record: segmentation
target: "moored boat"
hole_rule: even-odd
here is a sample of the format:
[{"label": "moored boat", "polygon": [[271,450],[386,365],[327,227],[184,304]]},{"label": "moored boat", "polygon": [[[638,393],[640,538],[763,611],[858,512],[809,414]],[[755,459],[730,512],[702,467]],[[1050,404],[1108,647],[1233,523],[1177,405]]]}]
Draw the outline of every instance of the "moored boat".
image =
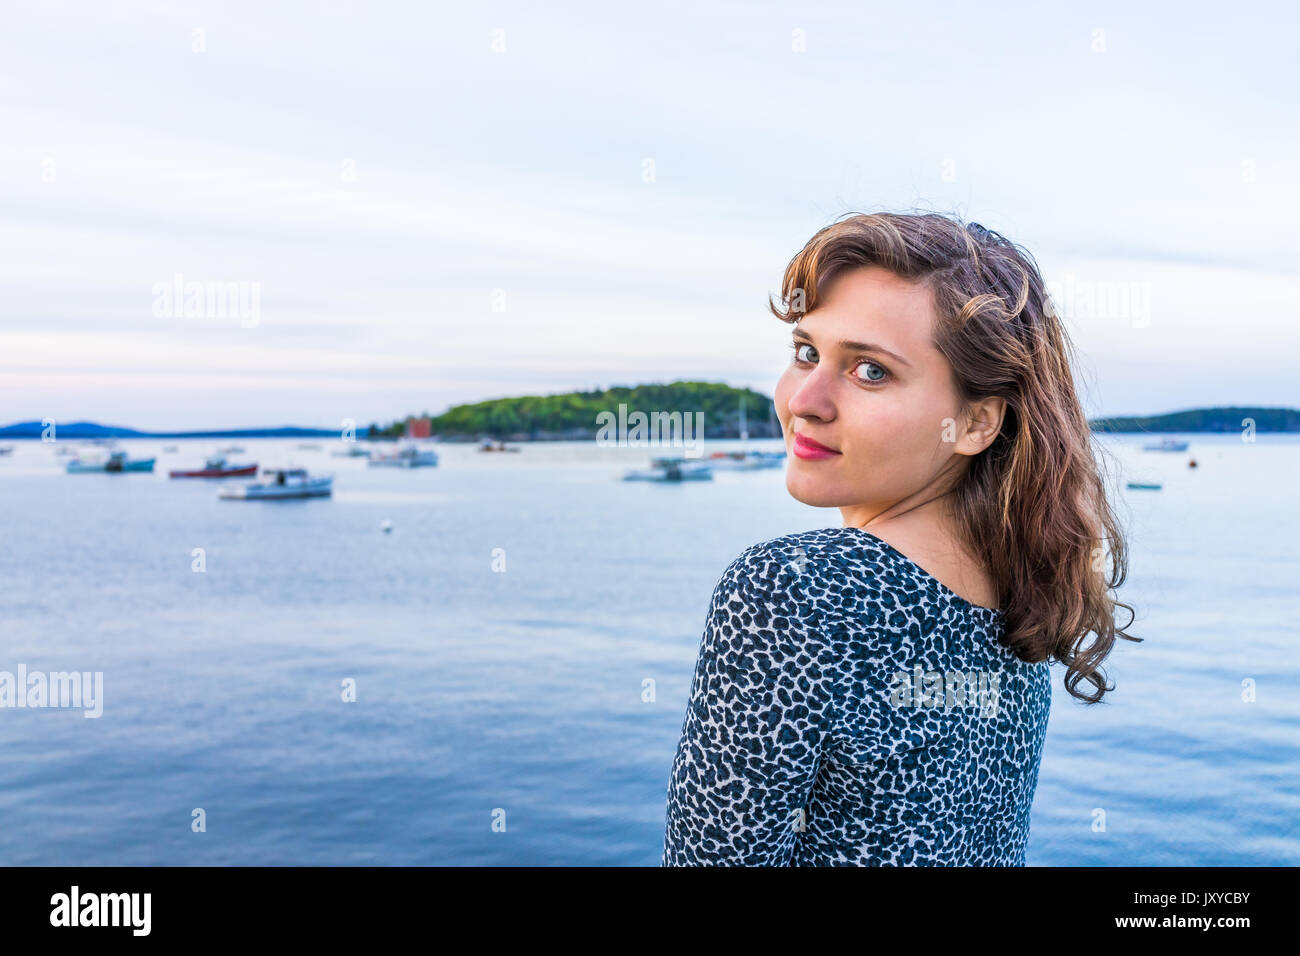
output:
[{"label": "moored boat", "polygon": [[1164,438],[1157,442],[1152,442],[1148,443],[1143,446],[1143,451],[1172,452],[1179,452],[1186,451],[1189,445],[1188,441],[1169,438]]},{"label": "moored boat", "polygon": [[409,444],[398,448],[393,453],[385,454],[377,452],[372,454],[368,462],[370,467],[390,467],[411,468],[436,466],[438,462],[438,455],[433,449],[421,448],[413,444]]},{"label": "moored boat", "polygon": [[680,458],[652,458],[650,468],[629,470],[622,478],[626,481],[680,482],[684,481],[713,480],[712,466],[706,461],[693,461]]},{"label": "moored boat", "polygon": [[215,478],[248,477],[257,476],[257,463],[243,464],[234,464],[228,463],[225,457],[220,455],[208,457],[203,468],[191,470],[171,470],[169,478]]},{"label": "moored boat", "polygon": [[129,459],[124,451],[119,450],[111,452],[107,459],[88,459],[76,458],[68,463],[66,469],[67,473],[111,473],[134,472],[152,472],[157,458],[141,459]]},{"label": "moored boat", "polygon": [[1133,481],[1129,481],[1126,486],[1130,489],[1139,490],[1162,490],[1162,483],[1146,483]]},{"label": "moored boat", "polygon": [[[782,467],[786,459],[786,451],[761,451],[742,447],[735,451],[715,451],[710,457],[709,461],[717,470],[744,471],[761,470]],[[747,405],[743,396],[739,403],[738,426],[738,434],[741,442],[747,442],[749,438],[747,422]]]},{"label": "moored boat", "polygon": [[265,481],[223,488],[219,494],[219,498],[231,500],[276,500],[300,498],[327,497],[332,495],[332,476],[310,476],[305,469],[266,469],[263,473]]},{"label": "moored boat", "polygon": [[785,452],[769,452],[749,450],[730,452],[714,452],[708,460],[715,469],[744,471],[761,470],[782,467],[786,459]]}]

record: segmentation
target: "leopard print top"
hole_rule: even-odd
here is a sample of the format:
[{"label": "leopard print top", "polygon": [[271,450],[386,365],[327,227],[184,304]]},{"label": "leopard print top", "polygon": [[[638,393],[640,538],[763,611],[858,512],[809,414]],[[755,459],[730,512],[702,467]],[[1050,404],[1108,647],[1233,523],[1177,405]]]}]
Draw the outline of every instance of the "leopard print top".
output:
[{"label": "leopard print top", "polygon": [[915,865],[1022,866],[1050,705],[1049,664],[1023,662],[999,643],[1003,611],[970,604],[883,540],[860,528],[833,528],[783,536],[748,548],[726,569],[713,594],[668,789],[663,865]]}]

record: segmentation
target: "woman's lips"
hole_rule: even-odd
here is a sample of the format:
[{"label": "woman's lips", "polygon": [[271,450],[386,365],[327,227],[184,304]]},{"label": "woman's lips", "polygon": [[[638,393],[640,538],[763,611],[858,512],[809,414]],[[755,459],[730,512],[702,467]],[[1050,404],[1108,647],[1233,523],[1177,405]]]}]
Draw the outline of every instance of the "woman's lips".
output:
[{"label": "woman's lips", "polygon": [[804,436],[796,433],[793,445],[793,452],[797,457],[807,460],[817,460],[835,457],[841,453]]}]

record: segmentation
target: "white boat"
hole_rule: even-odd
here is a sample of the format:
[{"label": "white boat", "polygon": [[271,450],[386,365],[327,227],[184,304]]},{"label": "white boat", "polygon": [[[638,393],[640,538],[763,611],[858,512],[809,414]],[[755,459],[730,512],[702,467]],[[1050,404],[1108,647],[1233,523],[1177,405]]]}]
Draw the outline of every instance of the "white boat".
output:
[{"label": "white boat", "polygon": [[693,461],[680,458],[653,458],[649,468],[629,470],[622,479],[626,481],[637,481],[675,482],[705,480],[712,480],[713,476],[711,464],[706,461]]},{"label": "white boat", "polygon": [[[770,452],[742,448],[738,451],[713,453],[708,460],[711,465],[718,470],[747,471],[768,469],[782,467],[786,459],[786,451]],[[739,403],[738,427],[739,438],[743,443],[749,440],[746,403],[743,395]]]},{"label": "white boat", "polygon": [[332,457],[350,458],[355,457],[368,457],[372,454],[368,448],[358,443],[353,442],[348,444],[344,449],[331,452]]},{"label": "white boat", "polygon": [[1143,446],[1143,451],[1174,452],[1187,451],[1189,443],[1185,440],[1179,440],[1168,438],[1164,438],[1157,442],[1148,443]]},{"label": "white boat", "polygon": [[227,487],[220,492],[219,497],[224,499],[257,500],[326,497],[332,494],[332,476],[310,476],[305,469],[267,469],[262,472],[266,480],[236,487]]},{"label": "white boat", "polygon": [[780,468],[785,464],[786,456],[784,452],[768,452],[749,450],[731,452],[716,452],[707,460],[715,469],[722,470],[747,471]]},{"label": "white boat", "polygon": [[75,458],[67,463],[66,470],[68,474],[87,473],[153,472],[156,458],[140,459],[129,459],[125,451],[116,450],[111,452],[107,458]]},{"label": "white boat", "polygon": [[436,466],[438,462],[438,455],[432,448],[422,448],[413,444],[408,444],[400,447],[395,451],[389,454],[375,452],[371,456],[367,464],[372,467],[390,467],[411,468]]}]

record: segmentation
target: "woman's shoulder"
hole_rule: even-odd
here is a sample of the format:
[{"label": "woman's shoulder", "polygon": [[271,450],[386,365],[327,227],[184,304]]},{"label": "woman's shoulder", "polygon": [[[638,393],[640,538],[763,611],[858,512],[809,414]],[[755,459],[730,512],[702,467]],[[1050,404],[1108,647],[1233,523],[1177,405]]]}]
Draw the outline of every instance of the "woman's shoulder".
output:
[{"label": "woman's shoulder", "polygon": [[856,566],[864,570],[875,570],[887,563],[890,549],[874,536],[855,533],[859,530],[851,527],[833,527],[786,534],[757,543],[745,549],[732,563],[728,570],[756,572],[761,575],[783,569],[792,569],[799,574],[841,573]]},{"label": "woman's shoulder", "polygon": [[840,566],[842,545],[836,528],[781,535],[749,546],[728,565],[714,590],[703,640],[702,659],[713,662],[707,666],[733,675],[734,679],[757,693],[758,685],[830,687],[821,680],[849,660],[844,643],[851,630],[844,626],[846,607],[837,590],[848,582]]},{"label": "woman's shoulder", "polygon": [[889,578],[890,554],[877,538],[853,534],[855,529],[836,527],[787,534],[762,541],[745,549],[728,565],[719,583],[721,587],[771,600],[792,599],[822,603],[829,609],[840,606],[846,601],[875,594]]},{"label": "woman's shoulder", "polygon": [[718,587],[739,597],[746,603],[763,603],[813,609],[823,621],[842,622],[857,629],[865,626],[907,630],[926,630],[925,622],[936,616],[957,619],[970,626],[991,626],[997,623],[1001,612],[972,604],[950,590],[883,539],[855,527],[834,527],[783,535],[751,545],[729,564]]}]

